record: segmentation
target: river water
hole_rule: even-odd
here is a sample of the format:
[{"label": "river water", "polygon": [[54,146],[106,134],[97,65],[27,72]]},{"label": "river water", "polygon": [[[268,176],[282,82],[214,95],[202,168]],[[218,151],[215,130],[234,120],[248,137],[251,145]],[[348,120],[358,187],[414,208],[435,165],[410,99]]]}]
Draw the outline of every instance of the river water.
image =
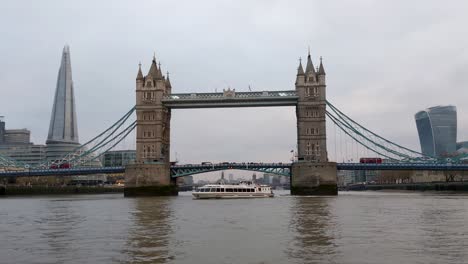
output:
[{"label": "river water", "polygon": [[190,193],[182,193],[176,197],[126,198],[121,194],[21,197],[0,198],[0,263],[217,263],[392,263],[468,263],[468,195],[432,193],[344,192],[336,197],[294,197],[280,191],[275,198],[244,200],[192,200]]}]

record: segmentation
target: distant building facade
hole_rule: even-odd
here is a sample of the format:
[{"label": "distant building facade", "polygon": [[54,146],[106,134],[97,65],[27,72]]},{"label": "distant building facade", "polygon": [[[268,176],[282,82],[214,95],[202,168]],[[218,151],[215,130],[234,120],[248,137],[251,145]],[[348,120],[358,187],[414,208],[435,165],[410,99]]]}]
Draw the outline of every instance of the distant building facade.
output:
[{"label": "distant building facade", "polygon": [[458,142],[457,145],[457,152],[461,154],[468,154],[468,141],[461,141],[463,142]]},{"label": "distant building facade", "polygon": [[457,114],[455,106],[435,106],[419,112],[415,114],[415,119],[419,136],[421,148],[421,152],[426,155],[433,156],[444,156],[452,154],[456,151],[457,125]]},{"label": "distant building facade", "polygon": [[136,150],[118,150],[116,151],[110,151],[106,152],[103,156],[102,163],[104,167],[126,166],[126,165],[135,161],[136,159]]},{"label": "distant building facade", "polygon": [[6,129],[6,124],[2,116],[0,119],[0,154],[8,157],[25,165],[34,166],[41,164],[45,158],[45,145],[36,145],[30,142],[30,131],[26,129]]}]

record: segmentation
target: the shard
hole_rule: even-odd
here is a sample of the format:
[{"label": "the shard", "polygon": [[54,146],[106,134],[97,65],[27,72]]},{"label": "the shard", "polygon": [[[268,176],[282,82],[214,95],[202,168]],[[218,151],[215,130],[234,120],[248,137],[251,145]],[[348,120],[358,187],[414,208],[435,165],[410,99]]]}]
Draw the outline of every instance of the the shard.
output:
[{"label": "the shard", "polygon": [[79,146],[78,132],[77,123],[73,83],[69,47],[65,46],[63,50],[61,64],[59,69],[55,94],[48,136],[46,143],[47,147],[47,159],[52,160],[59,159],[64,155],[72,151]]}]

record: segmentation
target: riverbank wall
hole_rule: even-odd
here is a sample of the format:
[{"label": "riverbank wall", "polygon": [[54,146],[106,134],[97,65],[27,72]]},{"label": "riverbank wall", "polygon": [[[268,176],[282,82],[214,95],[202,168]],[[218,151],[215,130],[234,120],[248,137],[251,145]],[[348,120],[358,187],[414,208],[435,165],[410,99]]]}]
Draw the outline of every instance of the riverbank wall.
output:
[{"label": "riverbank wall", "polygon": [[113,193],[123,193],[124,189],[123,187],[111,187],[89,186],[16,186],[4,185],[0,187],[0,196],[21,195],[44,195],[61,194],[59,195],[68,194],[90,194]]},{"label": "riverbank wall", "polygon": [[417,183],[395,184],[357,184],[351,185],[346,187],[345,190],[356,191],[365,191],[394,190],[417,191],[443,191],[464,192],[468,192],[468,182],[432,182],[430,183]]}]

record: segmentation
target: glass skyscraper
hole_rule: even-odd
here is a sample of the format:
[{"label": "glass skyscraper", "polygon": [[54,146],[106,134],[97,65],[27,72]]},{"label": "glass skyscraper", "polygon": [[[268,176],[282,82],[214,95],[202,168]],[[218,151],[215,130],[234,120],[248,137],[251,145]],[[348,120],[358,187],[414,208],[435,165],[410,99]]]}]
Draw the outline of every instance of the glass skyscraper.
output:
[{"label": "glass skyscraper", "polygon": [[419,136],[422,154],[434,156],[442,156],[456,152],[457,124],[457,115],[455,106],[435,106],[419,112],[415,114],[415,119]]}]

